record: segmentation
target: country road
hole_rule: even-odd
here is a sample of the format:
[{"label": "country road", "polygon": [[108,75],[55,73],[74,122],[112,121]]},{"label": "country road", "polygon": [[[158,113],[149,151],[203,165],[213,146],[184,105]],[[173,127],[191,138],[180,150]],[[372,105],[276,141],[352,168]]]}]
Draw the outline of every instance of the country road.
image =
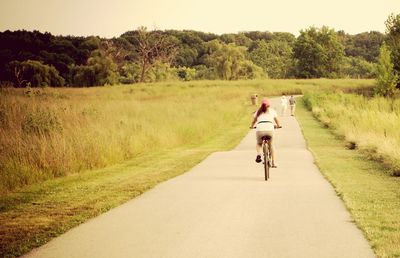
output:
[{"label": "country road", "polygon": [[[237,147],[230,151],[213,153],[189,172],[160,184],[155,188],[132,200],[73,229],[43,246],[28,253],[25,257],[80,257],[136,257],[140,258],[181,257],[213,257],[217,258],[252,257],[353,257],[375,257],[362,233],[355,225],[341,200],[337,197],[333,188],[320,173],[314,162],[312,155],[307,149],[301,130],[295,118],[290,116],[280,117],[283,128],[276,133],[276,146],[278,154],[278,168],[271,170],[270,181],[264,181],[262,164],[255,164],[255,131],[250,131]],[[279,100],[274,98],[273,105],[277,104]]]}]

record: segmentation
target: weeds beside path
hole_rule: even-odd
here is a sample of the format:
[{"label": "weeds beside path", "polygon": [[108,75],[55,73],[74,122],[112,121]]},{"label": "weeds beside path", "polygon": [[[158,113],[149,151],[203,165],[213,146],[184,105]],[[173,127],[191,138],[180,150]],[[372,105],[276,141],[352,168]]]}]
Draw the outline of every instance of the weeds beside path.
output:
[{"label": "weeds beside path", "polygon": [[299,107],[296,115],[301,126],[309,148],[313,154],[317,164],[323,174],[333,185],[337,193],[343,200],[359,228],[363,231],[378,257],[400,257],[400,177],[394,177],[387,173],[384,166],[375,161],[368,160],[366,156],[359,151],[346,148],[346,143],[342,140],[338,139],[335,135],[313,116],[311,112],[307,111],[302,101],[299,101]]}]

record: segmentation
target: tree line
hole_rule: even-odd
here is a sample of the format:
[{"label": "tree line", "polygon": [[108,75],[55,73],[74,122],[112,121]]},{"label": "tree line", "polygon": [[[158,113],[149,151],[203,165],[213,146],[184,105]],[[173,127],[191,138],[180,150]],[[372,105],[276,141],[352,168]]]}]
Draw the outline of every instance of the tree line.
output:
[{"label": "tree line", "polygon": [[[264,78],[341,78],[345,77],[358,78],[374,78],[382,44],[387,41],[398,49],[399,42],[388,37],[389,33],[384,34],[376,31],[366,32],[352,35],[326,27],[319,28],[311,27],[300,31],[300,35],[296,38],[293,34],[284,32],[252,31],[219,35],[189,30],[156,30],[150,31],[142,26],[136,30],[126,32],[119,37],[110,39],[97,37],[55,36],[49,33],[42,33],[38,31],[5,31],[0,33],[0,81],[18,87],[35,86],[94,86],[170,80],[219,79],[228,80]],[[400,58],[400,50],[395,50],[392,55]],[[396,66],[398,72],[400,67]]]}]

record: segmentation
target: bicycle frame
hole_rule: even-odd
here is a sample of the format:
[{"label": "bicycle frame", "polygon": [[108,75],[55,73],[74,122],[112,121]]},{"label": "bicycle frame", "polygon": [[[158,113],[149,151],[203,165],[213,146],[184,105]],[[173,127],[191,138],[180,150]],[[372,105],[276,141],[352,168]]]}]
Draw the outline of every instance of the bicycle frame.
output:
[{"label": "bicycle frame", "polygon": [[262,139],[263,158],[264,162],[265,181],[267,181],[269,178],[269,170],[271,166],[271,153],[269,143],[269,137],[264,136]]}]

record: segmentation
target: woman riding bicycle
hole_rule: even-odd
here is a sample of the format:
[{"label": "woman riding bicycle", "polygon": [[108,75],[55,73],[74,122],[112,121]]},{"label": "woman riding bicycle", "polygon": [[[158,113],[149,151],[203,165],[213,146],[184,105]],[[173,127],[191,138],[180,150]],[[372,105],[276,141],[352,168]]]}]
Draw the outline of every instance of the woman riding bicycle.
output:
[{"label": "woman riding bicycle", "polygon": [[254,128],[256,124],[256,149],[257,153],[256,162],[259,163],[261,162],[262,144],[262,138],[265,136],[269,136],[270,140],[268,141],[271,152],[272,160],[272,167],[276,168],[275,157],[275,151],[273,141],[274,143],[274,127],[275,129],[274,122],[275,122],[277,128],[281,128],[277,115],[276,111],[270,107],[270,103],[268,99],[264,98],[258,111],[255,113],[253,121],[250,128]]}]

